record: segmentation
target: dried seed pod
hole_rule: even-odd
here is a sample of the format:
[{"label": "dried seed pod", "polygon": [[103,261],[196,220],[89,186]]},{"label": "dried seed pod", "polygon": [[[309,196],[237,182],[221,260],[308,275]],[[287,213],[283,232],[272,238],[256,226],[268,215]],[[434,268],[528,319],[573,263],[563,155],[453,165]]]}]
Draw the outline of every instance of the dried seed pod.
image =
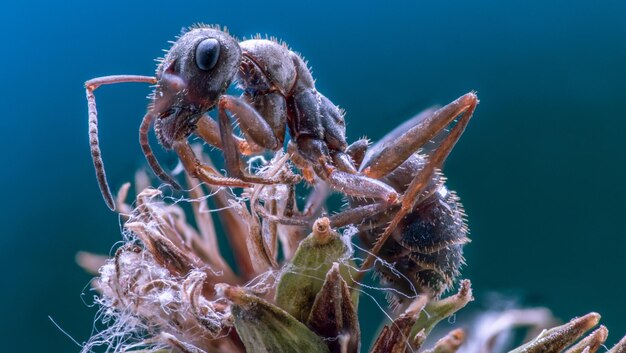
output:
[{"label": "dried seed pod", "polygon": [[[325,281],[321,290],[317,295],[307,321],[307,326],[319,335],[325,338],[332,353],[358,353],[360,348],[360,329],[356,310],[352,302],[350,292],[346,282],[341,276],[339,270],[339,264],[335,263],[327,274]],[[329,338],[340,337],[340,339],[334,340]]]},{"label": "dried seed pod", "polygon": [[404,353],[413,346],[415,346],[411,339],[411,331],[416,322],[418,316],[425,306],[427,302],[427,297],[421,296],[414,300],[406,311],[401,315],[390,325],[385,325],[374,343],[370,353]]},{"label": "dried seed pod", "polygon": [[582,317],[573,319],[569,322],[563,325],[544,331],[536,338],[530,342],[510,352],[511,353],[557,353],[574,342],[587,331],[599,323],[600,315],[596,313],[590,313]]},{"label": "dried seed pod", "polygon": [[460,329],[457,329],[450,332],[436,343],[433,349],[426,350],[422,353],[455,353],[459,348],[465,339],[465,335],[464,331]]},{"label": "dried seed pod", "polygon": [[581,353],[585,352],[592,353],[596,352],[599,348],[606,340],[608,336],[608,331],[605,326],[601,326],[583,339],[565,351],[565,353]]}]

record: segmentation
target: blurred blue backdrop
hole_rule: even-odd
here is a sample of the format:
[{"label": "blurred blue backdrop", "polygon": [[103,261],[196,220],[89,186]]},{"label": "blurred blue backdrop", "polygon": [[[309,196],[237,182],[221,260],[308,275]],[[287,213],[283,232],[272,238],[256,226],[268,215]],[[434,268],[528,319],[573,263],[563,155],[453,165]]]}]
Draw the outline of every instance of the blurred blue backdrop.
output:
[{"label": "blurred blue backdrop", "polygon": [[[90,277],[74,264],[74,253],[83,249],[107,254],[119,236],[118,217],[106,208],[97,186],[88,149],[86,104],[82,82],[93,77],[118,73],[153,74],[156,59],[182,27],[198,22],[223,24],[240,38],[260,32],[280,37],[310,60],[319,90],[347,110],[349,141],[365,135],[375,140],[413,114],[433,104],[444,104],[471,90],[477,90],[481,101],[471,124],[446,165],[449,186],[459,192],[469,215],[473,241],[467,248],[467,263],[463,276],[471,279],[479,295],[492,291],[512,293],[533,304],[546,305],[564,319],[593,310],[602,313],[614,341],[626,331],[624,296],[624,200],[626,196],[626,118],[623,105],[626,101],[626,1],[513,1],[480,0],[424,2],[268,2],[166,1],[137,2],[105,1],[51,2],[39,1],[5,4],[0,15],[4,46],[0,57],[2,109],[0,136],[3,194],[1,248],[2,280],[0,321],[4,352],[75,352],[80,350],[49,321],[49,315],[80,342],[88,339],[95,310],[84,305],[81,295]],[[128,84],[98,90],[102,147],[110,183],[116,189],[144,164],[136,134],[149,91],[146,85]],[[378,325],[376,321],[366,327],[369,337]]]}]

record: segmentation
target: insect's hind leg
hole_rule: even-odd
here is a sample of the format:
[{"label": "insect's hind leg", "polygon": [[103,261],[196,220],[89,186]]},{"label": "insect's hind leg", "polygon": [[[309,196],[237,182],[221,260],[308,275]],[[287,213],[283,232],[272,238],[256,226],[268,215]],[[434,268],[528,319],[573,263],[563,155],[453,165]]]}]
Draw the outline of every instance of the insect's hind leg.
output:
[{"label": "insect's hind leg", "polygon": [[463,133],[472,116],[478,102],[476,94],[472,92],[465,95],[455,101],[449,105],[440,109],[438,112],[443,110],[447,115],[454,114],[451,120],[460,114],[464,114],[452,128],[449,133],[436,149],[432,153],[429,157],[425,165],[411,182],[403,195],[401,206],[390,223],[376,241],[369,256],[361,266],[362,270],[370,267],[375,260],[375,256],[380,250],[382,246],[396,228],[402,219],[411,211],[423,192],[429,184],[437,169],[440,169],[451,151]]},{"label": "insect's hind leg", "polygon": [[396,128],[386,136],[368,152],[368,159],[362,167],[363,174],[372,178],[382,178],[394,170],[454,121],[460,115],[474,109],[477,102],[476,94],[471,91],[445,106],[435,111],[427,110],[401,125],[402,130]]}]

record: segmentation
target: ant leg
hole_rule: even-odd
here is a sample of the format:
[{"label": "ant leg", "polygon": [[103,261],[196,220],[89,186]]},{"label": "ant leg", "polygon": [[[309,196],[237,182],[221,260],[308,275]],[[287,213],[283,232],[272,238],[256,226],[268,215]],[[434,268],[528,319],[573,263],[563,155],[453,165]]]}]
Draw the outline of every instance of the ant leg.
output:
[{"label": "ant leg", "polygon": [[341,171],[351,174],[357,174],[358,172],[354,164],[354,162],[350,155],[344,152],[336,151],[331,151],[330,153],[332,161],[334,166]]},{"label": "ant leg", "polygon": [[[275,135],[271,127],[257,111],[243,99],[231,96],[225,95],[220,98],[218,105],[218,109],[220,113],[227,111],[232,113],[237,120],[244,135],[250,139],[259,146],[272,151],[276,150],[282,147],[278,139]],[[220,132],[222,127],[221,122],[222,117],[220,115]]]},{"label": "ant leg", "polygon": [[319,213],[329,193],[329,186],[325,183],[316,183],[313,190],[308,196],[304,211],[300,212],[298,209],[296,200],[295,185],[288,185],[289,190],[283,207],[282,215],[276,214],[271,214],[260,204],[258,198],[253,206],[256,212],[263,218],[282,225],[289,225],[294,226],[309,227],[313,224]]},{"label": "ant leg", "polygon": [[390,206],[385,203],[374,203],[345,210],[329,217],[332,227],[339,228],[344,227],[351,224],[357,226],[364,221],[380,213],[390,210]]},{"label": "ant leg", "polygon": [[181,186],[168,174],[163,170],[155,156],[149,144],[148,135],[151,126],[154,120],[154,114],[150,111],[148,111],[142,120],[139,131],[139,135],[140,145],[150,167],[160,180],[171,185],[175,190],[181,190]]},{"label": "ant leg", "polygon": [[186,140],[182,140],[174,142],[173,147],[180,159],[186,172],[192,177],[197,178],[210,185],[233,187],[239,187],[244,188],[253,186],[250,183],[234,178],[225,177],[213,168],[199,161]]},{"label": "ant leg", "polygon": [[[365,220],[376,215],[389,210],[390,208],[389,204],[383,202],[377,203],[365,205],[343,211],[328,217],[331,223],[331,227],[336,228],[344,227],[352,224],[357,226]],[[309,217],[295,217],[272,214],[265,208],[258,203],[254,205],[256,211],[261,217],[270,221],[285,225],[309,227],[315,222]]]},{"label": "ant leg", "polygon": [[287,152],[290,156],[290,159],[295,166],[300,170],[304,179],[310,184],[315,185],[316,183],[316,176],[315,172],[308,161],[299,153],[297,144],[292,140],[290,140],[287,145]]},{"label": "ant leg", "polygon": [[360,172],[358,170],[363,160],[368,149],[369,141],[365,138],[356,141],[346,148],[345,152],[336,151],[334,150],[330,152],[334,165],[340,170],[352,174],[356,174]]},{"label": "ant leg", "polygon": [[369,140],[365,137],[354,142],[348,146],[345,152],[352,160],[356,169],[359,170],[368,150],[369,144]]},{"label": "ant leg", "polygon": [[157,80],[153,77],[133,75],[115,75],[96,78],[89,80],[85,82],[86,96],[88,103],[89,129],[89,139],[91,154],[100,190],[107,205],[111,210],[115,211],[115,204],[107,180],[99,145],[98,132],[98,127],[97,110],[94,92],[98,87],[102,85],[131,82],[150,83],[155,84]]},{"label": "ant leg", "polygon": [[449,125],[460,115],[473,109],[477,103],[477,99],[475,93],[471,92],[464,95],[428,116],[419,115],[410,121],[416,123],[402,134],[400,130],[396,129],[391,132],[391,137],[387,136],[383,138],[384,144],[378,143],[372,152],[369,159],[364,165],[363,174],[369,177],[378,179],[387,175],[394,170],[410,157],[415,152]]},{"label": "ant leg", "polygon": [[390,186],[378,180],[359,174],[353,174],[340,170],[332,165],[329,160],[330,159],[327,147],[323,141],[310,136],[302,135],[297,139],[298,150],[301,156],[304,157],[318,176],[330,184],[332,188],[350,196],[379,199],[389,203],[395,203],[398,198],[397,192]]},{"label": "ant leg", "polygon": [[367,153],[365,159],[370,160],[372,156],[378,155],[383,148],[388,144],[393,141],[398,139],[409,130],[415,126],[419,124],[427,118],[433,115],[440,107],[432,107],[422,111],[399,125],[385,135],[366,151]]},{"label": "ant leg", "polygon": [[270,179],[254,175],[250,175],[244,172],[240,152],[233,137],[232,127],[227,112],[228,111],[232,112],[237,118],[244,134],[252,139],[254,143],[266,149],[276,150],[281,147],[271,128],[257,112],[243,100],[230,96],[223,96],[220,100],[218,104],[219,128],[222,141],[222,148],[224,153],[227,171],[241,180],[249,183],[262,184],[279,184],[286,183],[290,184],[299,182],[300,177],[295,175],[282,175],[275,179]]},{"label": "ant leg", "polygon": [[[383,233],[379,236],[371,250],[370,254],[362,264],[360,269],[366,269],[370,267],[375,260],[375,256],[403,218],[412,210],[421,193],[425,190],[437,169],[441,168],[444,162],[464,131],[471,118],[478,101],[475,93],[468,93],[451,104],[459,104],[459,101],[463,99],[465,108],[461,111],[463,115],[454,126],[449,133],[437,148],[432,153],[429,157],[425,166],[412,180],[403,196],[401,207]],[[447,106],[440,110],[445,110]]]},{"label": "ant leg", "polygon": [[[196,129],[194,133],[209,144],[221,150],[223,147],[218,123],[205,114],[198,121]],[[246,155],[254,155],[263,152],[263,148],[251,142],[236,136],[232,136],[236,143],[241,154]]]}]

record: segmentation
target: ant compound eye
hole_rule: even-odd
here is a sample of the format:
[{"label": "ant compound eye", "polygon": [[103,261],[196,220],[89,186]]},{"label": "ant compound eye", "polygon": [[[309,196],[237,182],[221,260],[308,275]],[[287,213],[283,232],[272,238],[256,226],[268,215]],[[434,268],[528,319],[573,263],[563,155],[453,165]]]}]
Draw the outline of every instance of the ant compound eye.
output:
[{"label": "ant compound eye", "polygon": [[199,69],[206,71],[210,70],[216,66],[219,57],[220,51],[220,45],[217,39],[210,38],[204,40],[198,44],[195,54],[196,63]]}]

